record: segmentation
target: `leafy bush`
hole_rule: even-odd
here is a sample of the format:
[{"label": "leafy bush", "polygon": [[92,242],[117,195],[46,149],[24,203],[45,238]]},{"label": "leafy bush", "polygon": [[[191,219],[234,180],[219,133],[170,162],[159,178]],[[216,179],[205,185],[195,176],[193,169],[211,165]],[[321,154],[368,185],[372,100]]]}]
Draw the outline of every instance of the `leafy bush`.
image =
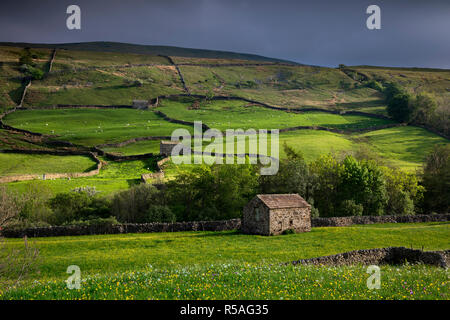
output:
[{"label": "leafy bush", "polygon": [[97,217],[104,218],[110,216],[111,207],[110,203],[107,199],[94,197],[85,192],[71,192],[67,193],[59,193],[53,198],[49,200],[49,204],[54,213],[52,223],[59,225],[74,220],[94,218]]},{"label": "leafy bush", "polygon": [[27,74],[34,80],[39,80],[43,79],[44,75],[44,72],[38,68],[30,67],[29,66]]},{"label": "leafy bush", "polygon": [[391,83],[387,83],[384,90],[384,93],[386,97],[386,102],[390,102],[394,96],[401,94],[405,94],[406,92],[398,83],[394,82],[389,82]]},{"label": "leafy bush", "polygon": [[415,122],[425,124],[429,123],[431,119],[437,108],[437,103],[434,97],[426,93],[419,93],[415,98],[415,100],[413,101],[415,113],[414,118]]},{"label": "leafy bush", "polygon": [[240,217],[242,212],[242,208],[257,192],[258,184],[257,167],[250,165],[220,165],[206,166],[208,165],[197,166],[190,172],[185,172],[180,174],[166,185],[171,201],[171,208],[179,221],[212,220],[222,220]]},{"label": "leafy bush", "polygon": [[403,171],[404,170],[383,167],[383,173],[386,183],[386,187],[388,199],[385,210],[387,214],[398,215],[408,215],[415,214],[414,205],[420,205],[423,199],[424,188],[419,183],[417,176],[414,174]]},{"label": "leafy bush", "polygon": [[280,160],[278,173],[275,175],[260,176],[260,187],[261,193],[297,193],[306,199],[310,198],[313,188],[308,166],[305,161],[302,154],[295,151],[285,143],[283,147],[287,157],[284,159]]},{"label": "leafy bush", "polygon": [[64,223],[63,225],[78,226],[100,226],[109,227],[111,226],[120,224],[116,219],[115,217],[110,217],[106,218],[95,218],[83,220],[76,220],[69,222]]},{"label": "leafy bush", "polygon": [[448,213],[450,210],[450,145],[436,146],[428,156],[424,165],[423,172],[423,179],[422,183],[425,189],[424,200],[424,211],[429,212],[434,211],[438,213]]},{"label": "leafy bush", "polygon": [[360,204],[356,204],[354,200],[345,200],[343,201],[342,201],[338,209],[338,212],[339,216],[362,216],[364,207]]},{"label": "leafy bush", "polygon": [[133,187],[128,190],[119,193],[115,195],[112,201],[112,213],[120,222],[139,223],[147,222],[147,214],[151,206],[158,205],[164,205],[164,194],[156,189],[153,185],[141,184]]},{"label": "leafy bush", "polygon": [[[342,207],[348,209],[351,203],[342,204],[343,201],[352,200],[355,204],[363,206],[363,215],[382,215],[386,201],[386,191],[382,172],[375,162],[366,160],[358,161],[351,156],[347,156],[344,160],[339,160],[331,154],[322,156],[315,161],[310,165],[310,169],[313,179],[313,192],[312,196],[319,211],[321,216],[336,216],[342,214]],[[351,210],[358,212],[359,209],[351,207]]]},{"label": "leafy bush", "polygon": [[17,194],[9,192],[4,186],[0,186],[0,228],[4,227],[16,219],[18,214],[23,207],[23,202],[21,197]]},{"label": "leafy bush", "polygon": [[24,48],[20,54],[19,61],[19,65],[25,65],[34,66],[35,64],[33,61],[33,55],[30,49],[31,48]]},{"label": "leafy bush", "polygon": [[50,190],[42,186],[33,185],[29,185],[25,191],[22,196],[22,206],[18,216],[19,220],[26,220],[32,222],[41,222],[50,223],[53,218],[53,214],[52,210],[48,207],[48,200],[50,197]]},{"label": "leafy bush", "polygon": [[2,229],[7,230],[22,230],[30,228],[48,227],[50,224],[46,222],[40,221],[35,221],[35,222],[27,220],[19,219],[15,220],[14,220],[7,225],[7,226]]},{"label": "leafy bush", "polygon": [[370,80],[365,83],[365,85],[366,87],[371,88],[380,92],[383,92],[384,88],[382,85],[382,84],[375,80]]},{"label": "leafy bush", "polygon": [[406,93],[402,93],[394,96],[388,101],[387,111],[390,116],[397,121],[402,122],[409,122],[413,120],[414,112],[411,95]]},{"label": "leafy bush", "polygon": [[146,222],[175,222],[176,218],[175,214],[171,211],[169,207],[165,206],[157,205],[153,205],[155,206],[152,206],[148,209],[146,218]]}]

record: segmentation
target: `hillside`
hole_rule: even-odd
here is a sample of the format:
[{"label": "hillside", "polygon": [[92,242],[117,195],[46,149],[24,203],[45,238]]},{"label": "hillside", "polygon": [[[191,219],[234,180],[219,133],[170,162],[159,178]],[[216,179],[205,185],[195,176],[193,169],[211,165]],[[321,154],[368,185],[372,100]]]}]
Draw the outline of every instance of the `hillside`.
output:
[{"label": "hillside", "polygon": [[212,50],[166,46],[146,45],[112,42],[107,42],[99,41],[97,42],[69,43],[51,44],[20,43],[10,42],[0,42],[0,46],[25,47],[36,48],[61,49],[79,51],[109,52],[126,53],[173,56],[197,58],[231,59],[258,61],[277,62],[295,64],[299,64],[294,62],[251,54]]},{"label": "hillside", "polygon": [[[438,110],[447,110],[450,100],[450,70],[358,66],[333,68],[288,64],[268,58],[232,53],[165,47],[145,46],[111,43],[89,43],[56,45],[34,45],[9,43],[0,45],[1,76],[0,81],[0,106],[2,110],[11,110],[20,103],[28,77],[20,68],[18,61],[23,53],[23,46],[41,47],[32,49],[34,68],[42,70],[44,77],[31,81],[23,100],[23,107],[3,118],[4,127],[0,131],[0,150],[38,150],[42,152],[87,152],[93,148],[102,152],[119,156],[132,156],[159,153],[159,140],[168,139],[175,128],[185,128],[192,133],[192,122],[201,120],[207,127],[224,131],[228,128],[280,129],[280,140],[303,152],[306,160],[310,162],[328,152],[357,153],[367,149],[384,164],[413,172],[420,168],[425,157],[435,145],[448,144],[448,140],[422,128],[402,125],[387,117],[384,93],[372,85],[373,80],[382,83],[394,81],[413,94],[428,92],[434,95],[439,105]],[[24,181],[7,184],[11,188],[22,191],[34,185],[44,186],[54,192],[90,185],[108,193],[124,189],[139,182],[141,174],[156,171],[152,159],[124,162],[113,162],[106,156],[100,160],[108,163],[97,176],[51,181]],[[54,172],[45,168],[45,161],[40,161],[37,167],[32,166],[34,156],[5,154],[3,160],[17,163],[13,170],[8,166],[2,166],[3,177],[18,173],[40,174]],[[141,99],[155,102],[159,96],[158,103],[148,110],[129,110],[133,99]],[[59,172],[87,171],[89,166],[81,166],[77,170],[70,168],[72,160],[60,162]],[[174,177],[182,168],[168,163],[166,177]],[[184,126],[167,120],[184,121]],[[82,163],[89,163],[90,159],[82,158]],[[281,158],[287,157],[281,147]],[[71,110],[63,106],[74,106]]]}]

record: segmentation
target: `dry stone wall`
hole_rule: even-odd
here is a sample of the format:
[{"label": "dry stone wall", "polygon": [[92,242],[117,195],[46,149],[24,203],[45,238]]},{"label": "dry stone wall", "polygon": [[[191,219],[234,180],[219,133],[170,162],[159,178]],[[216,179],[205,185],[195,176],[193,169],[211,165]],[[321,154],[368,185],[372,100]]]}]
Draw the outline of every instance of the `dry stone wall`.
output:
[{"label": "dry stone wall", "polygon": [[72,226],[60,226],[32,228],[21,230],[10,230],[6,229],[1,232],[4,237],[15,238],[27,236],[28,237],[72,236],[79,235],[110,234],[141,233],[166,232],[191,231],[220,231],[240,229],[241,219],[231,219],[233,220],[215,221],[202,221],[186,222],[164,223],[127,224],[116,225]]},{"label": "dry stone wall", "polygon": [[428,222],[442,222],[450,220],[450,214],[438,214],[434,215],[413,215],[399,216],[395,215],[375,216],[360,216],[338,217],[322,217],[312,219],[312,227],[335,227],[350,226],[356,224],[364,224],[387,223],[405,223]]},{"label": "dry stone wall", "polygon": [[403,247],[390,247],[386,248],[382,248],[352,251],[333,255],[294,261],[286,264],[301,265],[329,265],[333,266],[361,264],[366,265],[376,265],[389,264],[396,265],[403,264],[406,262],[414,264],[420,263],[448,268],[449,264],[449,259],[450,250],[442,251],[425,251],[414,249],[410,249]]},{"label": "dry stone wall", "polygon": [[[232,220],[214,221],[180,222],[172,223],[123,224],[125,225],[107,226],[59,226],[35,228],[30,228],[22,230],[3,230],[2,235],[6,237],[21,237],[25,236],[32,237],[62,236],[117,233],[141,233],[183,231],[214,231],[237,230],[241,230],[241,219],[230,219]],[[370,219],[371,217],[361,217],[366,219],[348,219],[343,223],[339,226],[347,226],[351,225],[353,220],[359,224],[384,223],[402,223],[425,222],[443,222],[450,221],[450,214],[443,214],[441,215],[427,215],[405,216],[384,216],[386,219]],[[312,227],[336,226],[336,218],[312,218]],[[446,251],[447,259],[450,253]],[[353,218],[351,217],[342,217],[345,218]]]}]

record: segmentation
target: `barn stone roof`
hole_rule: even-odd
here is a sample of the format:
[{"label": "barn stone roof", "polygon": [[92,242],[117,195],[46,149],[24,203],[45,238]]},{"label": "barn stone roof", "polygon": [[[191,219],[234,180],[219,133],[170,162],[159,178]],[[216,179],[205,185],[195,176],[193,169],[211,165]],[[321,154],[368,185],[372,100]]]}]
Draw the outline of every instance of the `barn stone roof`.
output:
[{"label": "barn stone roof", "polygon": [[311,207],[302,197],[297,194],[261,194],[256,196],[259,200],[263,202],[269,209],[292,208],[307,207]]}]

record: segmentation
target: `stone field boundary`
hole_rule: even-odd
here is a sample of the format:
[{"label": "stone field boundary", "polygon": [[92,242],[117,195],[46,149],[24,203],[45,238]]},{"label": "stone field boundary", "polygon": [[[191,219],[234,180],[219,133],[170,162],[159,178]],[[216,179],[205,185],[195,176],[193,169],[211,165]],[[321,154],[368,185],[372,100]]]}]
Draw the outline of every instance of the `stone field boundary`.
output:
[{"label": "stone field boundary", "polygon": [[[122,224],[116,225],[67,226],[57,226],[30,228],[20,230],[7,228],[2,231],[2,235],[9,238],[32,237],[71,236],[80,235],[113,234],[140,233],[168,232],[189,231],[218,231],[241,230],[241,219],[230,219],[232,220],[212,221],[198,221],[167,223]],[[450,221],[450,214],[435,214],[437,215],[385,216],[369,216],[347,217],[319,218],[311,218],[312,227],[336,227],[349,226],[359,224],[406,223],[433,222],[446,222]],[[336,221],[340,221],[339,226]]]}]

